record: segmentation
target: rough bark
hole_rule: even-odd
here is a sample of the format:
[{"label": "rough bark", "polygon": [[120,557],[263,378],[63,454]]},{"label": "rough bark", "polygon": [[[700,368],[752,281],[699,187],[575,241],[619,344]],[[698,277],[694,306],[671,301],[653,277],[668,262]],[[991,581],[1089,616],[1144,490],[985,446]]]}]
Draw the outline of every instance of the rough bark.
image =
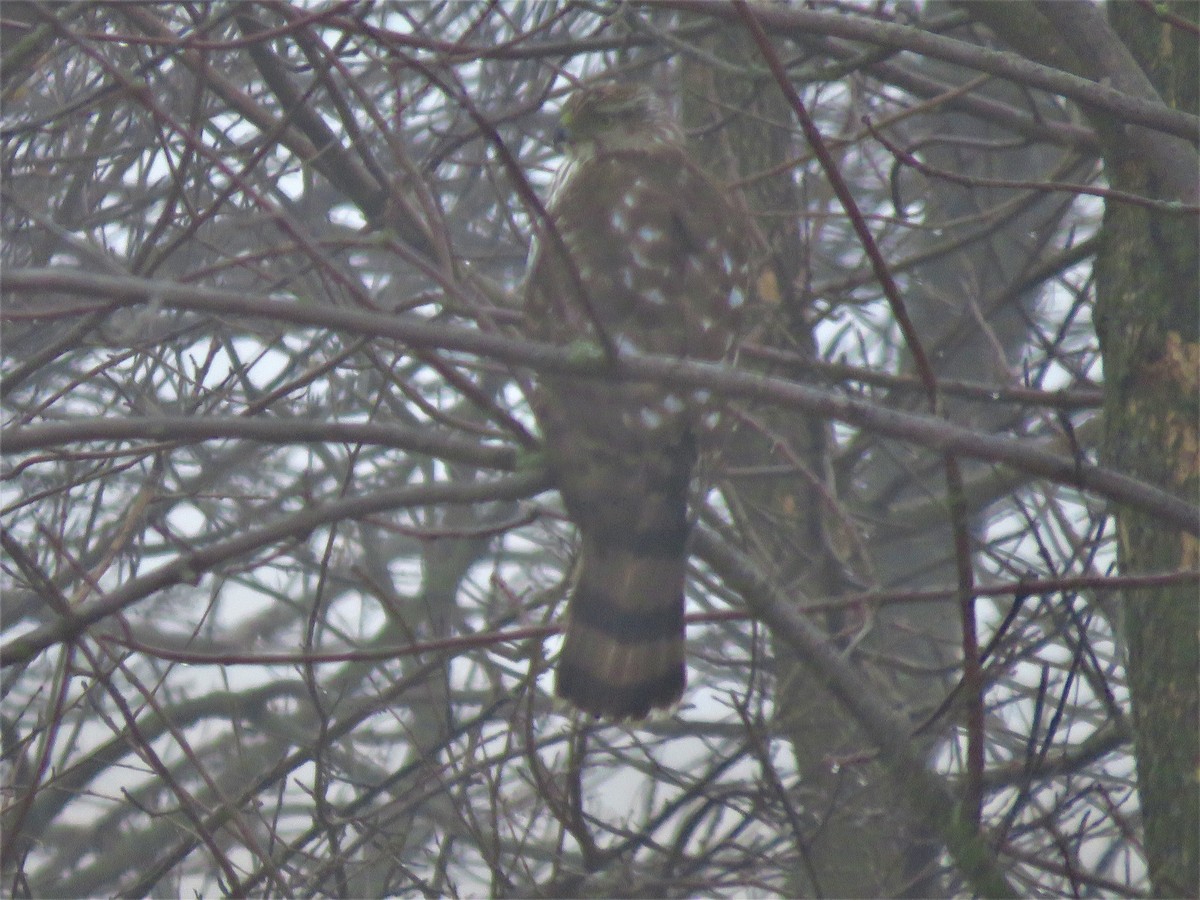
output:
[{"label": "rough bark", "polygon": [[[1197,324],[1197,230],[1195,218],[1159,213],[1128,204],[1109,203],[1106,210],[1097,269],[1097,325],[1105,366],[1106,461],[1124,471],[1195,499],[1200,483],[1198,460],[1197,398],[1200,394],[1200,347]],[[1192,586],[1180,585],[1170,589],[1130,591],[1125,595],[1125,635],[1146,853],[1154,893],[1159,896],[1200,896],[1200,803],[1196,764],[1200,754],[1200,685],[1197,680],[1200,603]],[[1194,34],[1164,26],[1136,4],[1109,4],[1110,21],[1169,105],[1196,113],[1197,43]],[[1160,525],[1143,513],[1116,509],[1120,568],[1124,574],[1196,567],[1200,561],[1196,538]],[[1109,141],[1105,156],[1107,176],[1114,188],[1154,195],[1158,186],[1144,159],[1117,141]],[[1192,3],[1174,3],[1170,11],[1195,20],[1198,8]]]}]

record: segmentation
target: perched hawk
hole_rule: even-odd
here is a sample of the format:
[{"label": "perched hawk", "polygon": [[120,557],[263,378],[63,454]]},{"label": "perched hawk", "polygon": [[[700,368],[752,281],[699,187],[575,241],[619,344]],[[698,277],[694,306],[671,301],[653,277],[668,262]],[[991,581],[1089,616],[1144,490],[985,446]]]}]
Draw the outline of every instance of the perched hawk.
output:
[{"label": "perched hawk", "polygon": [[[731,351],[740,311],[751,299],[757,233],[747,213],[687,156],[678,129],[645,88],[607,83],[580,90],[564,105],[558,137],[567,155],[546,209],[562,244],[543,234],[532,254],[524,306],[531,336],[557,343],[600,342],[597,327],[617,349],[717,360]],[[569,605],[566,637],[557,671],[556,692],[587,713],[619,719],[644,717],[651,708],[669,706],[680,698],[685,684],[684,613],[688,491],[702,406],[690,393],[652,383],[543,376],[534,401],[549,464],[568,513],[581,535],[581,560]]]}]

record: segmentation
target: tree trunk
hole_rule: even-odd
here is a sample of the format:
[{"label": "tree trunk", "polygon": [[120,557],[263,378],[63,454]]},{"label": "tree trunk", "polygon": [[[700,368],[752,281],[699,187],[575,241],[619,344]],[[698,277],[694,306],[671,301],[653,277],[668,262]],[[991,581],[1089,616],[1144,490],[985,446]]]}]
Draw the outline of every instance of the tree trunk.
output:
[{"label": "tree trunk", "polygon": [[[1200,348],[1197,324],[1197,227],[1194,217],[1159,213],[1128,203],[1107,204],[1097,267],[1097,323],[1105,369],[1106,464],[1194,499],[1198,488],[1197,396],[1200,391]],[[1200,799],[1197,782],[1197,761],[1200,756],[1200,685],[1197,680],[1200,605],[1193,585],[1181,583],[1166,588],[1128,591],[1125,596],[1125,636],[1146,852],[1154,893],[1159,896],[1200,896]],[[1108,4],[1111,23],[1169,105],[1196,114],[1197,43],[1194,35],[1164,26],[1137,4]],[[1200,558],[1195,537],[1160,525],[1144,513],[1117,509],[1119,564],[1124,574],[1196,568]],[[1107,178],[1115,189],[1154,196],[1157,183],[1142,157],[1111,141],[1106,151]],[[1197,6],[1178,2],[1171,7],[1175,14],[1196,19]]]}]

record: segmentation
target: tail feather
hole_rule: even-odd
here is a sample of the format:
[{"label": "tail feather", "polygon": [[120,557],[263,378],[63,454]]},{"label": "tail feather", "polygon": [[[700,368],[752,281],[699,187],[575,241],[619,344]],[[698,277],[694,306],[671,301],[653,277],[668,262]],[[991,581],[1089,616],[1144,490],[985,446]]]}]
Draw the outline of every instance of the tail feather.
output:
[{"label": "tail feather", "polygon": [[569,604],[566,636],[557,671],[556,693],[587,713],[616,720],[645,717],[652,708],[668,707],[679,699],[685,686],[684,593],[686,562],[681,535],[669,542],[676,546],[623,546],[584,535],[580,576]]},{"label": "tail feather", "polygon": [[618,720],[645,717],[652,708],[671,706],[684,689],[684,584],[686,572],[687,500],[690,475],[696,456],[695,440],[683,417],[664,414],[662,427],[656,431],[630,427],[625,419],[660,409],[663,400],[649,388],[626,387],[619,391],[605,384],[606,393],[570,405],[546,404],[541,418],[548,437],[549,463],[570,517],[579,529],[582,545],[578,581],[568,604],[568,626],[558,669],[556,692],[585,712]]}]

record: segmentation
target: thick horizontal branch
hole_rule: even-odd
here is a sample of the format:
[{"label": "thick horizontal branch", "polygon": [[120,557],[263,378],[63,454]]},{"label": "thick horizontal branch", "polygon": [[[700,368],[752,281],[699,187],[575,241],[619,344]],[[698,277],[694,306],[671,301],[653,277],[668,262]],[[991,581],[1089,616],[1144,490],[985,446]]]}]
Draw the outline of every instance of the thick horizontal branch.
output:
[{"label": "thick horizontal branch", "polygon": [[0,668],[26,663],[51,646],[75,639],[93,624],[108,616],[118,613],[155,592],[186,583],[197,583],[205,573],[230,560],[243,559],[284,540],[300,539],[321,526],[406,507],[518,500],[535,495],[550,486],[549,481],[540,471],[476,482],[407,485],[389,490],[377,490],[365,495],[309,506],[300,512],[279,517],[263,526],[243,531],[236,536],[181,554],[162,566],[129,580],[116,589],[85,605],[74,614],[9,641],[0,648]]},{"label": "thick horizontal branch", "polygon": [[[959,65],[1063,96],[1106,112],[1123,121],[1184,138],[1194,144],[1200,141],[1200,119],[1185,112],[1116,90],[1100,83],[1036,63],[1014,53],[999,51],[932,33],[922,29],[861,16],[811,10],[796,6],[780,7],[755,4],[754,15],[771,35],[799,38],[812,34],[824,34],[914,53]],[[711,3],[706,0],[669,0],[667,5],[731,21],[738,19],[737,10],[730,4]]]},{"label": "thick horizontal branch", "polygon": [[753,399],[846,423],[878,434],[923,445],[930,449],[1005,464],[1060,484],[1071,486],[1155,515],[1161,523],[1200,535],[1200,508],[1160,488],[1109,469],[1047,451],[1031,441],[985,434],[932,417],[894,411],[863,400],[751,372],[738,371],[716,364],[623,353],[615,365],[599,358],[581,359],[578,350],[520,340],[406,316],[311,305],[189,285],[136,278],[98,275],[69,268],[17,269],[6,274],[5,288],[8,293],[64,292],[108,300],[64,309],[59,301],[40,312],[27,301],[21,302],[21,318],[54,318],[103,308],[153,303],[162,307],[264,319],[397,341],[416,349],[436,348],[465,352],[543,371],[587,377],[647,380],[682,388],[704,388],[722,396]]},{"label": "thick horizontal branch", "polygon": [[[896,374],[849,364],[807,357],[797,352],[786,351],[764,345],[744,342],[739,351],[740,357],[765,361],[783,365],[790,371],[814,374],[826,381],[855,382],[896,391],[920,392],[923,388],[916,376]],[[1038,389],[947,378],[938,378],[938,391],[945,396],[953,396],[991,403],[1002,402],[1034,407],[1070,410],[1099,408],[1103,402],[1103,392],[1097,389],[1079,388],[1048,391]]]},{"label": "thick horizontal branch", "polygon": [[113,441],[146,440],[175,444],[224,439],[230,439],[279,444],[334,442],[388,447],[482,468],[512,471],[517,467],[518,451],[509,446],[489,445],[432,427],[414,427],[397,424],[310,421],[272,418],[206,418],[163,416],[140,418],[83,418],[50,423],[0,429],[0,454],[15,454],[86,441]]}]

